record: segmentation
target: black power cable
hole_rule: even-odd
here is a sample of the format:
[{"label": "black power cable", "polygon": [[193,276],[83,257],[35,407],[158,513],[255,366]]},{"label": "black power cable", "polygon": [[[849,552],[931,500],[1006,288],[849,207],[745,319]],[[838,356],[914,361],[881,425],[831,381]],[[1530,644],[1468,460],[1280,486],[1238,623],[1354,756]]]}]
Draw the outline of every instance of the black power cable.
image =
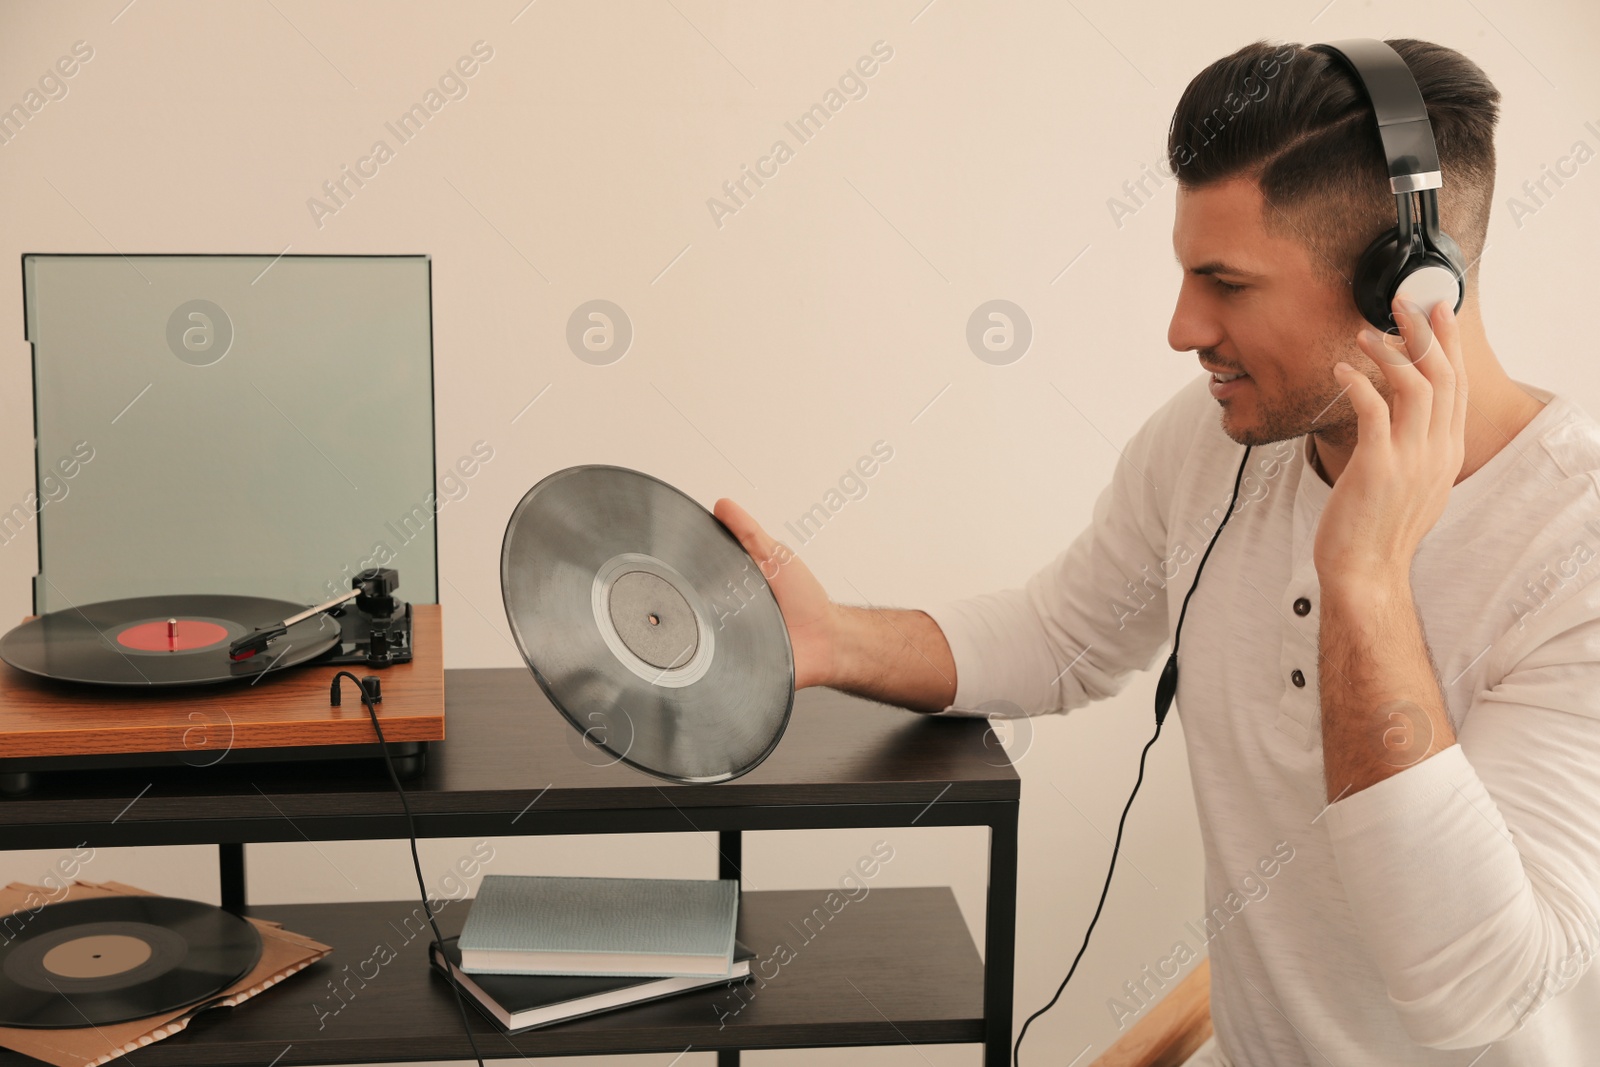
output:
[{"label": "black power cable", "polygon": [[1177,653],[1184,617],[1206,561],[1234,509],[1251,448],[1247,446],[1238,471],[1228,510],[1219,524],[1197,567],[1196,576],[1184,598],[1174,635],[1172,648],[1159,680],[1155,697],[1156,730],[1141,752],[1138,775],[1119,822],[1110,863],[1100,898],[1079,950],[1067,974],[1049,1003],[1029,1017],[1024,1023],[1014,1047],[1014,1065],[1020,1067],[1020,1046],[1030,1024],[1056,1004],[1074,973],[1087,948],[1090,936],[1101,914],[1111,882],[1127,816],[1143,779],[1147,754],[1158,738],[1176,691],[1178,674]]},{"label": "black power cable", "polygon": [[[378,719],[372,694],[365,683],[351,671],[339,670],[333,677],[330,696],[331,703],[336,706],[340,704],[340,680],[346,676],[356,683],[363,703],[371,718],[392,784],[401,801],[408,827],[411,855],[423,906],[435,938],[442,947],[445,940],[435,921],[435,916],[430,904],[418,854],[416,827],[406,794],[402,787]],[[455,998],[464,1031],[472,1048],[478,1067],[484,1067],[484,1062],[469,1024],[462,989],[452,969],[444,972],[455,994]]]}]

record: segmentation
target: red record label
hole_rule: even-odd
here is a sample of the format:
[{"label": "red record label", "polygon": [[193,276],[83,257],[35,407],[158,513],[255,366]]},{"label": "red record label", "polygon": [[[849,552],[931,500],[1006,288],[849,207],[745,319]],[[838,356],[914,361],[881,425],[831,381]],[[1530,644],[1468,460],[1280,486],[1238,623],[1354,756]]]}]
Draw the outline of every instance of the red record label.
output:
[{"label": "red record label", "polygon": [[190,651],[214,646],[228,639],[229,633],[225,627],[208,621],[186,618],[172,620],[160,620],[133,625],[122,631],[115,637],[118,643],[128,648],[148,652],[173,651]]}]

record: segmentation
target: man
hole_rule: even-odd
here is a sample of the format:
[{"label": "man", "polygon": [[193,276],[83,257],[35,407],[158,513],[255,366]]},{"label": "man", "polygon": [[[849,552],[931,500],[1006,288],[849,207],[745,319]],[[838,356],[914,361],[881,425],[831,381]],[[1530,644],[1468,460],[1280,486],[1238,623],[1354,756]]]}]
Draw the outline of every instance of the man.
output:
[{"label": "man", "polygon": [[[1553,1067],[1600,1062],[1600,970],[1589,966],[1600,940],[1600,431],[1600,425],[1563,396],[1509,379],[1486,338],[1472,269],[1459,314],[1394,307],[1403,344],[1365,330],[1348,282],[1359,252],[1396,218],[1372,111],[1352,75],[1321,52],[1257,42],[1211,65],[1188,86],[1175,112],[1167,147],[1179,184],[1173,245],[1184,273],[1168,341],[1211,372],[1179,390],[1131,439],[1083,534],[1023,586],[915,612],[834,605],[806,566],[729,500],[715,510],[769,576],[792,636],[798,686],[827,685],[931,714],[970,715],[1005,700],[1029,714],[1067,711],[1118,692],[1170,639],[1199,562],[1243,472],[1242,494],[1186,609],[1178,697],[1203,839],[1214,1039],[1190,1063],[1250,1067],[1370,1064]],[[1470,60],[1437,44],[1395,39],[1427,102],[1442,165],[1442,224],[1471,264],[1482,254],[1492,198],[1498,92]]]}]

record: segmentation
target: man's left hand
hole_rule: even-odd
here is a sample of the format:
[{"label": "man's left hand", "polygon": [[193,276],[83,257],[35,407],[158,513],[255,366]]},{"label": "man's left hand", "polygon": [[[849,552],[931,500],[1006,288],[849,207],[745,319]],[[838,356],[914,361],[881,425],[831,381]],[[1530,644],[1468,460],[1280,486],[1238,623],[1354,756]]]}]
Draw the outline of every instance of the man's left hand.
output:
[{"label": "man's left hand", "polygon": [[1347,389],[1358,419],[1358,444],[1334,485],[1318,525],[1313,556],[1322,583],[1409,582],[1409,569],[1418,545],[1441,516],[1464,463],[1467,402],[1467,379],[1455,316],[1447,302],[1437,303],[1429,317],[1418,306],[1395,300],[1395,318],[1405,344],[1397,346],[1367,325],[1358,334],[1357,343],[1388,379],[1394,398],[1393,411],[1369,379],[1342,361],[1334,366],[1335,379]]}]

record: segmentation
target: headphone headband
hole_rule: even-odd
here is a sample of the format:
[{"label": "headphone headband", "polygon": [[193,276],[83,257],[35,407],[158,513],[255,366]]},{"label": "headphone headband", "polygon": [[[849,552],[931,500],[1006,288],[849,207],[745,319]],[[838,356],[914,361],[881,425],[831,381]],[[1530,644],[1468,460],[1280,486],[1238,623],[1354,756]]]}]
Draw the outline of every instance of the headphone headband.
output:
[{"label": "headphone headband", "polygon": [[1354,73],[1375,112],[1388,167],[1391,189],[1397,195],[1443,186],[1437,151],[1426,108],[1414,77],[1399,54],[1384,41],[1372,39],[1351,39],[1314,45],[1310,48],[1338,59]]},{"label": "headphone headband", "polygon": [[1373,39],[1351,39],[1311,45],[1309,49],[1329,56],[1352,75],[1374,112],[1387,165],[1390,189],[1396,200],[1397,226],[1375,237],[1358,259],[1350,289],[1357,307],[1368,322],[1382,330],[1393,327],[1392,303],[1398,296],[1429,308],[1442,301],[1458,311],[1464,299],[1466,267],[1457,244],[1440,230],[1437,192],[1443,184],[1435,139],[1420,88],[1403,58],[1386,42]]}]

